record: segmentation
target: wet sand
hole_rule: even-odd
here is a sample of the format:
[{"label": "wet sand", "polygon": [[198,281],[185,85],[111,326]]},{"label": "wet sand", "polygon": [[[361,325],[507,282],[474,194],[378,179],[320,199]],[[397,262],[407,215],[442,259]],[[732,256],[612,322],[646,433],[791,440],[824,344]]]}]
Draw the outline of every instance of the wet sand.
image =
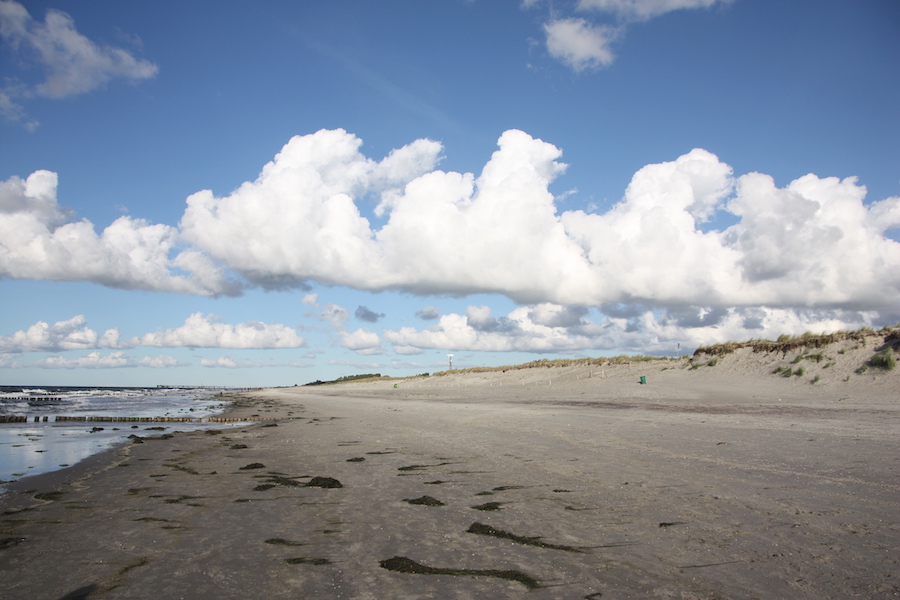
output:
[{"label": "wet sand", "polygon": [[248,393],[232,415],[281,419],[234,430],[177,434],[126,445],[66,470],[23,480],[0,498],[0,569],[4,599],[185,598],[196,599],[383,598],[680,598],[900,598],[900,410],[895,377],[817,386],[797,380],[720,370],[693,371],[678,364],[604,369],[554,369],[422,379],[403,382],[277,389]]}]

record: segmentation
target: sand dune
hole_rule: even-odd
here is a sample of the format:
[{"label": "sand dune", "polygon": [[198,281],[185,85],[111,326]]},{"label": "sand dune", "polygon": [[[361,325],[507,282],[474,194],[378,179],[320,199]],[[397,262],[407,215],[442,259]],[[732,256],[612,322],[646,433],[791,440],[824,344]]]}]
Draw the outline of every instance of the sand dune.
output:
[{"label": "sand dune", "polygon": [[[237,430],[147,438],[66,471],[23,480],[0,499],[0,562],[5,598],[443,598],[716,598],[900,598],[900,435],[900,370],[861,369],[885,339],[765,354],[745,347],[723,356],[699,355],[693,360],[506,371],[243,393],[231,412],[236,416],[284,419]],[[772,373],[791,365],[791,376]]]}]

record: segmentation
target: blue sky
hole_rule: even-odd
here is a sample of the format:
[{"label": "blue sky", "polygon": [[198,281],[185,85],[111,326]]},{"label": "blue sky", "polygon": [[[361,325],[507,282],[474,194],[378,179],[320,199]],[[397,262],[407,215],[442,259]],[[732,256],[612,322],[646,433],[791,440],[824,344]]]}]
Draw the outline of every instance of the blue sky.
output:
[{"label": "blue sky", "polygon": [[379,2],[153,2],[0,0],[0,384],[141,385],[168,384],[287,385],[359,373],[404,375],[443,370],[452,352],[455,366],[499,365],[548,358],[644,353],[673,355],[719,341],[892,324],[900,319],[900,5],[890,0],[578,0]]}]

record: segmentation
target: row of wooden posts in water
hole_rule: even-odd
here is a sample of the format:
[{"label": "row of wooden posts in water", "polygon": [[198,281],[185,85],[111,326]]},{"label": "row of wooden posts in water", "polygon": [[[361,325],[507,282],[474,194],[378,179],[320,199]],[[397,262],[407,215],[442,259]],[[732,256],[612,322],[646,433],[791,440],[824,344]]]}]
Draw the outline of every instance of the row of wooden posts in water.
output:
[{"label": "row of wooden posts in water", "polygon": [[[282,420],[290,417],[208,417],[204,418],[184,417],[149,417],[95,416],[70,416],[56,415],[53,419],[49,416],[33,416],[33,422],[103,422],[139,422],[146,423],[151,422],[155,423],[166,422],[192,422],[197,423],[208,422],[219,423],[253,421],[267,421]],[[0,423],[18,423],[29,422],[30,417],[22,415],[0,415]]]}]

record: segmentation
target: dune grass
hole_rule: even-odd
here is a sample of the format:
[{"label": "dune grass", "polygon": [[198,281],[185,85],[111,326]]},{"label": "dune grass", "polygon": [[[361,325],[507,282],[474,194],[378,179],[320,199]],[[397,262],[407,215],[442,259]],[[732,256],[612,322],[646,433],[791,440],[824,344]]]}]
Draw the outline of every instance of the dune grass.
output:
[{"label": "dune grass", "polygon": [[[880,331],[876,331],[869,327],[864,327],[854,331],[841,330],[830,333],[820,333],[806,332],[798,336],[783,334],[775,341],[763,339],[753,339],[742,342],[729,341],[719,344],[698,347],[694,354],[695,360],[699,355],[723,356],[734,352],[739,349],[749,347],[755,352],[781,352],[785,354],[793,350],[815,348],[822,348],[841,341],[852,340],[864,344],[867,338],[883,337],[885,344],[896,346],[900,345],[900,323],[892,327],[884,327]],[[819,362],[825,358],[822,353],[814,353],[796,357],[795,362],[805,359],[811,359]]]}]

